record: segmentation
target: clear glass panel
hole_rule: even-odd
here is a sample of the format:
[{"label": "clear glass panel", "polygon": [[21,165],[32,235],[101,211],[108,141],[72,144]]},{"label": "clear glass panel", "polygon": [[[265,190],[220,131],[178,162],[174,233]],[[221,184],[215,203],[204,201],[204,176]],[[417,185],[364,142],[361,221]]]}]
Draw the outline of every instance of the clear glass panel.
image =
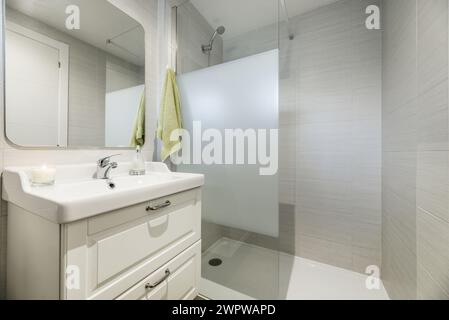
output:
[{"label": "clear glass panel", "polygon": [[178,48],[177,61],[177,73],[181,74],[271,50],[278,48],[278,20],[279,4],[278,0],[264,0],[250,1],[230,0],[226,1],[216,0],[190,0],[177,7],[177,44]]},{"label": "clear glass panel", "polygon": [[[381,59],[382,47],[381,30],[367,28],[367,9],[377,11],[380,2],[360,0],[337,1],[305,1],[285,0],[280,28],[280,112],[280,250],[292,256],[281,255],[281,297],[292,299],[362,299],[382,296],[381,290],[367,290],[364,282],[358,273],[365,273],[368,267],[379,270],[381,258],[382,180],[381,164],[382,154],[382,63]],[[342,282],[336,267],[345,269],[348,279]],[[350,280],[358,284],[359,290],[350,290],[348,284]]]},{"label": "clear glass panel", "polygon": [[[279,231],[278,132],[279,99],[278,6],[278,0],[264,0],[257,3],[264,8],[260,17],[253,6],[243,5],[241,1],[192,0],[177,8],[177,40],[178,44],[177,71],[182,100],[184,125],[191,137],[191,161],[196,164],[195,155],[203,156],[199,164],[178,166],[178,170],[206,174],[206,184],[203,191],[203,275],[201,293],[213,299],[235,299],[247,297],[261,299],[277,299],[279,295],[279,253],[278,249]],[[220,141],[213,151],[208,152],[211,141]],[[207,154],[212,156],[213,164],[208,166]],[[201,140],[201,134],[205,141],[195,145],[196,141]]]}]

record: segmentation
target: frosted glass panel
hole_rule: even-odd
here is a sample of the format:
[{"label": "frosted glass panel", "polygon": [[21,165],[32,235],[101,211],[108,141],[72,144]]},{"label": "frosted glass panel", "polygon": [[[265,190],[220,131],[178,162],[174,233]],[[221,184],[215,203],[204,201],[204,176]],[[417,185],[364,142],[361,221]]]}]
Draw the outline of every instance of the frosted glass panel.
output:
[{"label": "frosted glass panel", "polygon": [[[219,129],[224,136],[224,129],[278,129],[278,49],[182,75],[178,78],[181,95],[184,124],[185,128],[192,134],[194,121],[200,121],[203,132],[208,129]],[[203,173],[206,177],[206,183],[203,192],[203,219],[210,222],[274,237],[278,237],[278,175],[260,176],[260,165],[180,165],[179,171]]]}]

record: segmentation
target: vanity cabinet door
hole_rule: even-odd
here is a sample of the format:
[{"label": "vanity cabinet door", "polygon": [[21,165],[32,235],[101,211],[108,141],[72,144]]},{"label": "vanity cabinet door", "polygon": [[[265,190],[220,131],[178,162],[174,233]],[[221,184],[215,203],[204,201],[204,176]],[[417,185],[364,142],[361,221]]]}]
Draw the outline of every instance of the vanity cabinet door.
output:
[{"label": "vanity cabinet door", "polygon": [[199,242],[140,282],[128,291],[116,299],[119,300],[183,300],[194,299],[198,294],[198,287],[200,279],[201,249],[201,243]]},{"label": "vanity cabinet door", "polygon": [[[114,299],[159,268],[179,255],[196,243],[201,240],[201,189],[195,189],[189,191],[173,195],[83,221],[71,224],[63,228],[63,247],[65,251],[63,265],[67,268],[75,266],[80,275],[80,289],[63,288],[63,298],[71,300],[87,299],[104,300]],[[175,278],[175,273],[171,272],[170,279]],[[162,276],[155,273],[155,277]],[[61,270],[64,275],[66,270]]]}]

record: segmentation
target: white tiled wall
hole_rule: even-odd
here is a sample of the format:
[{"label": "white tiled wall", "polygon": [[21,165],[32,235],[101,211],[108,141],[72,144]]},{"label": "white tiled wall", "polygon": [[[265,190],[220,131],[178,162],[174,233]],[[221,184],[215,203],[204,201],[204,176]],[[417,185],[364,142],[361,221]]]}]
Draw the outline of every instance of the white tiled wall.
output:
[{"label": "white tiled wall", "polygon": [[449,299],[449,215],[449,152],[448,45],[448,0],[384,0],[383,86],[384,94],[383,110],[384,114],[383,215],[383,270],[384,282],[392,299]]},{"label": "white tiled wall", "polygon": [[[146,31],[146,71],[145,73],[147,85],[147,112],[148,116],[147,123],[147,131],[149,134],[145,148],[145,155],[148,159],[152,159],[153,153],[153,143],[154,137],[150,134],[156,131],[158,86],[160,81],[160,70],[159,65],[157,28],[158,28],[158,0],[109,0],[114,4],[141,23]],[[101,157],[116,152],[112,150],[79,150],[65,151],[33,150],[23,150],[10,145],[7,143],[2,134],[0,138],[0,170],[7,166],[34,165],[40,165],[45,162],[55,164],[73,164],[78,163],[93,162],[97,160]],[[1,212],[0,239],[0,298],[4,298],[5,276],[5,270],[6,226],[7,214],[3,203]],[[120,160],[130,160],[134,152],[130,151],[124,151]],[[3,106],[0,107],[0,131],[3,132]],[[1,79],[0,86],[3,86],[3,79]],[[0,52],[4,52],[1,47]],[[0,100],[3,101],[2,96]]]}]

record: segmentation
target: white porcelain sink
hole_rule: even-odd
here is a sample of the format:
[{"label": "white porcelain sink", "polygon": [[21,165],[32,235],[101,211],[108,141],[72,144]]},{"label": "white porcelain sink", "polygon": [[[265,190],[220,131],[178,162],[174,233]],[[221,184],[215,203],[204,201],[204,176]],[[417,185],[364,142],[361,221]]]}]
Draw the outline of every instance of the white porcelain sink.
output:
[{"label": "white porcelain sink", "polygon": [[120,163],[118,169],[111,175],[115,187],[111,188],[107,181],[92,179],[96,169],[96,165],[61,166],[57,167],[57,179],[54,186],[42,187],[33,186],[30,179],[33,168],[27,167],[6,168],[3,175],[3,199],[6,201],[53,222],[65,224],[134,205],[184,191],[200,187],[204,184],[204,175],[177,173],[170,172],[167,166],[161,163],[147,163],[147,176],[128,176],[130,163]]}]

